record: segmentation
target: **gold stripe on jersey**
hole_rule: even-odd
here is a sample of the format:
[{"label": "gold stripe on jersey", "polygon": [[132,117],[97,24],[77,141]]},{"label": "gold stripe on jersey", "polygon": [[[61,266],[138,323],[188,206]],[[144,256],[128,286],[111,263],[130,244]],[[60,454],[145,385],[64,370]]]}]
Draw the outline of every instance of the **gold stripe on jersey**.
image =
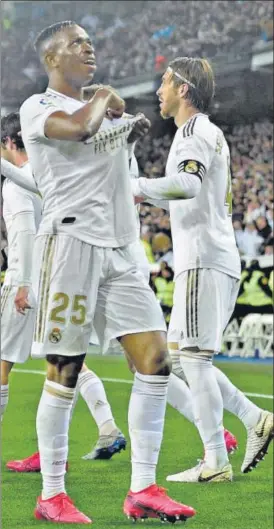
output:
[{"label": "gold stripe on jersey", "polygon": [[48,268],[49,251],[53,238],[52,234],[46,237],[44,245],[42,260],[39,279],[38,292],[37,311],[35,327],[34,336],[34,341],[38,342],[42,341],[41,340],[43,317],[44,310],[43,309],[43,301],[45,293],[45,287],[47,283],[48,274],[50,272]]},{"label": "gold stripe on jersey", "polygon": [[191,301],[190,308],[190,315],[191,333],[190,335],[193,339],[194,335],[194,313],[195,293],[195,289],[194,285],[195,281],[195,270],[192,270],[191,278],[191,282],[190,286],[191,290],[190,297]]},{"label": "gold stripe on jersey", "polygon": [[189,322],[190,319],[189,316],[190,298],[191,279],[191,270],[188,270],[187,276],[187,280],[186,299],[186,317],[187,333],[187,337],[191,336],[190,335],[190,331]]},{"label": "gold stripe on jersey", "polygon": [[42,312],[43,317],[42,320],[42,329],[41,342],[43,342],[45,334],[46,323],[48,315],[49,295],[50,291],[51,275],[53,265],[56,243],[56,237],[54,236],[53,235],[50,241],[48,252],[48,257],[47,261],[48,271],[45,284],[44,295],[44,299],[42,302],[43,309]]},{"label": "gold stripe on jersey", "polygon": [[187,282],[186,297],[186,318],[187,334],[187,338],[198,338],[198,304],[199,282],[199,269],[188,270]]},{"label": "gold stripe on jersey", "polygon": [[199,274],[200,270],[198,269],[196,269],[196,274],[195,293],[195,327],[196,337],[198,337],[198,304],[199,286]]},{"label": "gold stripe on jersey", "polygon": [[3,314],[6,303],[9,295],[11,291],[12,287],[10,284],[9,286],[5,286],[2,288],[1,295],[1,315]]},{"label": "gold stripe on jersey", "polygon": [[184,138],[188,137],[193,136],[194,131],[194,127],[197,119],[197,116],[195,116],[189,120],[184,127],[183,126],[182,133]]}]

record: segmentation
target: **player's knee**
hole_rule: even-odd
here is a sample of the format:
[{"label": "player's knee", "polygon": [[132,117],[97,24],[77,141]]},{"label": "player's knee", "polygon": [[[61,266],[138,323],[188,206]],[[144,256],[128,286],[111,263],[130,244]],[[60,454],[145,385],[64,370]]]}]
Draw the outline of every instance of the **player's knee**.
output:
[{"label": "player's knee", "polygon": [[3,360],[1,362],[1,385],[7,385],[9,381],[9,375],[11,371],[14,364],[10,362]]},{"label": "player's knee", "polygon": [[79,374],[82,368],[85,356],[86,355],[81,355],[77,356],[69,357],[58,355],[47,355],[48,368],[47,371],[47,378],[52,381],[56,382],[66,387],[73,388],[76,386]]},{"label": "player's knee", "polygon": [[144,369],[144,374],[153,375],[165,376],[169,376],[171,372],[172,366],[171,359],[167,350],[165,347],[157,348],[153,348],[151,347],[148,352],[145,358],[143,369]]}]

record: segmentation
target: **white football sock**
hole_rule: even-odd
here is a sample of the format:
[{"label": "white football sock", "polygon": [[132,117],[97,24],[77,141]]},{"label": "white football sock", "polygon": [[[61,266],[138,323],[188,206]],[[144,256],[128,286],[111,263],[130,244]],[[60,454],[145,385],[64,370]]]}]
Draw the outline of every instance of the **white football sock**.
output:
[{"label": "white football sock", "polygon": [[186,378],[183,371],[180,360],[181,351],[172,349],[168,349],[170,354],[172,362],[172,373],[170,376],[168,386],[167,402],[174,408],[187,418],[190,422],[194,423],[194,418],[192,400],[192,396],[189,388],[186,382]]},{"label": "white football sock", "polygon": [[4,413],[8,404],[9,392],[9,386],[8,384],[6,385],[1,385],[1,390],[0,405],[1,421],[2,421]]},{"label": "white football sock", "polygon": [[162,440],[166,406],[168,379],[170,378],[166,376],[150,375],[143,375],[136,372],[129,405],[129,412],[128,416],[129,424],[129,430],[131,441],[131,457],[132,465],[131,492],[138,492],[146,488],[155,483],[156,479],[156,468]]},{"label": "white football sock", "polygon": [[188,420],[193,423],[195,422],[194,417],[191,391],[185,382],[173,373],[171,373],[168,385],[167,401],[173,408],[177,410]]},{"label": "white football sock", "polygon": [[79,373],[78,384],[79,390],[89,409],[96,423],[99,430],[99,435],[110,435],[113,431],[118,430],[114,420],[109,402],[108,402],[104,387],[102,382],[96,374],[90,370]]},{"label": "white football sock", "polygon": [[196,425],[198,429],[205,448],[205,459],[207,466],[213,469],[220,469],[228,463],[228,459],[226,447],[224,439],[223,420],[223,402],[222,397],[215,375],[211,358],[201,352],[199,353],[182,351],[181,360],[181,364],[188,381],[192,397],[193,408]]},{"label": "white football sock", "polygon": [[68,436],[70,413],[75,389],[65,387],[60,384],[46,380],[38,408],[36,424],[38,439],[38,445],[40,454],[41,470],[43,482],[42,500],[48,499],[60,493],[65,492],[65,485],[64,478],[66,471],[66,464],[68,457]]},{"label": "white football sock", "polygon": [[79,394],[79,383],[77,380],[77,384],[75,389],[70,412],[70,418],[69,422],[71,423],[73,416],[75,408],[76,405],[78,400]]},{"label": "white football sock", "polygon": [[241,391],[236,388],[223,372],[218,369],[219,368],[214,367],[215,374],[222,396],[225,409],[229,411],[235,415],[242,421],[246,428],[248,428],[256,426],[260,418],[261,412],[262,410],[259,408],[244,395]]}]

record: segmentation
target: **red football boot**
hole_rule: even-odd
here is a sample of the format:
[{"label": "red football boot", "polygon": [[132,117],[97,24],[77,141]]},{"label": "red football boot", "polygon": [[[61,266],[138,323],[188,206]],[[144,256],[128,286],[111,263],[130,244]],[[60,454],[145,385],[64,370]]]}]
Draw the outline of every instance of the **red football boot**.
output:
[{"label": "red football boot", "polygon": [[228,454],[232,455],[238,448],[238,442],[236,438],[232,433],[225,429],[224,432],[224,437]]},{"label": "red football boot", "polygon": [[167,495],[165,489],[156,485],[153,485],[139,492],[135,493],[129,491],[125,500],[123,509],[125,514],[130,518],[135,521],[138,519],[157,518],[163,521],[167,521],[173,523],[177,521],[183,521],[195,515],[195,510],[191,507],[184,505],[173,500]]},{"label": "red football boot", "polygon": [[92,524],[92,520],[82,513],[74,506],[73,502],[66,493],[61,493],[47,500],[42,500],[41,497],[38,497],[36,507],[34,511],[34,515],[36,519],[41,520],[45,520],[50,521],[54,523],[60,523],[67,524],[65,523],[84,524]]},{"label": "red football boot", "polygon": [[[26,458],[21,460],[9,461],[6,465],[6,467],[10,470],[17,472],[25,473],[30,472],[40,472],[41,468],[40,463],[40,456],[39,452],[37,452]],[[68,470],[68,462],[66,465],[66,470]]]},{"label": "red football boot", "polygon": [[39,452],[37,452],[26,458],[21,460],[9,461],[6,465],[6,467],[10,470],[17,472],[40,472],[41,469],[40,464],[40,457]]}]

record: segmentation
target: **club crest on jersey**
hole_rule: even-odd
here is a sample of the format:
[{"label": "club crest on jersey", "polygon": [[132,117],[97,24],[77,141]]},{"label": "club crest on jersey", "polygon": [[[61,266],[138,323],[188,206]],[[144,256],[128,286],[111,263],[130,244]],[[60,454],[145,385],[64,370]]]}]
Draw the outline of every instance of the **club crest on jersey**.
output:
[{"label": "club crest on jersey", "polygon": [[62,336],[61,332],[59,328],[53,328],[49,335],[49,340],[51,343],[56,344],[60,342],[62,337]]},{"label": "club crest on jersey", "polygon": [[184,171],[189,173],[193,173],[194,174],[198,172],[198,165],[196,161],[190,161],[192,160],[188,161],[185,167]]}]

